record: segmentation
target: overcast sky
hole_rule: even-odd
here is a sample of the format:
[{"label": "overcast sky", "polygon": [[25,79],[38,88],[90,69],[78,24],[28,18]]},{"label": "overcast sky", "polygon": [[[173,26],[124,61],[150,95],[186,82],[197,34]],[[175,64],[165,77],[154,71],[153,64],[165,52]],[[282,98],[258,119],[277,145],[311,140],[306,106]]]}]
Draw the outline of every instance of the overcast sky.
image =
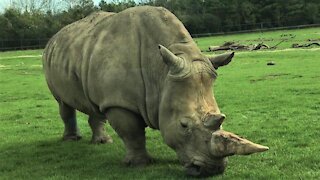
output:
[{"label": "overcast sky", "polygon": [[[0,0],[0,11],[2,11],[7,7],[9,6],[10,0]],[[101,0],[93,0],[96,6],[97,5],[98,5]],[[107,1],[108,3],[108,0]]]}]

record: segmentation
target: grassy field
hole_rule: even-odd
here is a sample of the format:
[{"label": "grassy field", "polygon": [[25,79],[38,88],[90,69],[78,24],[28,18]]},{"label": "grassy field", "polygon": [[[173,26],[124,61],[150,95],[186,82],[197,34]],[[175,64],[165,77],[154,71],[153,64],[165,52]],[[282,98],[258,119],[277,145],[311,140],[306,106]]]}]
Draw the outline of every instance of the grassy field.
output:
[{"label": "grassy field", "polygon": [[[253,141],[269,146],[270,150],[264,153],[247,156],[235,156],[229,158],[229,165],[224,174],[211,179],[320,179],[320,140],[320,48],[308,49],[273,51],[237,52],[233,62],[229,65],[218,70],[219,76],[215,86],[215,95],[221,110],[228,116],[223,129],[235,132]],[[32,51],[0,52],[0,179],[128,179],[187,179],[173,151],[163,143],[159,132],[148,129],[147,134],[147,143],[148,149],[152,156],[156,158],[156,163],[144,168],[129,168],[122,165],[121,161],[125,153],[123,144],[108,124],[107,128],[114,140],[114,144],[100,145],[89,145],[91,134],[86,115],[78,113],[79,125],[84,138],[78,142],[61,142],[63,125],[58,115],[57,105],[49,92],[44,79],[40,60],[41,50]],[[282,31],[224,36],[197,39],[200,48],[204,49],[209,45],[219,45],[225,41],[234,40],[248,41],[260,38],[279,38],[280,34],[296,34],[301,41],[319,36],[320,29],[314,28],[290,31]],[[267,66],[266,63],[271,60],[275,62],[276,66]],[[282,50],[287,47],[283,44]]]}]

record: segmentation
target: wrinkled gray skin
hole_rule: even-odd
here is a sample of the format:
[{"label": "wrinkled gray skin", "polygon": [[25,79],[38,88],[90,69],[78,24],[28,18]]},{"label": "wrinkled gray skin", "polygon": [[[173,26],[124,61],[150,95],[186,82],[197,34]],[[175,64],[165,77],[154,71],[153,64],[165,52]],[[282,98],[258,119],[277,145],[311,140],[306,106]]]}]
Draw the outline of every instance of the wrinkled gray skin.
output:
[{"label": "wrinkled gray skin", "polygon": [[[217,76],[215,68],[230,62],[233,54],[218,58],[212,61],[202,54],[181,22],[165,8],[146,7],[131,8],[117,14],[101,12],[93,14],[64,28],[53,37],[47,45],[43,57],[43,65],[46,78],[49,88],[59,104],[61,117],[65,125],[63,140],[77,140],[81,138],[76,122],[75,109],[89,115],[89,124],[93,132],[92,143],[101,143],[112,142],[111,138],[105,132],[104,126],[106,117],[111,125],[122,139],[126,147],[127,153],[124,161],[129,165],[146,165],[152,161],[145,148],[145,126],[160,130],[165,142],[176,151],[181,162],[186,166],[188,175],[204,176],[222,173],[226,165],[226,156],[238,153],[234,152],[227,152],[224,145],[216,146],[215,142],[220,142],[222,135],[217,133],[215,141],[212,133],[218,131],[224,118],[219,109],[212,93],[213,83]],[[211,119],[212,123],[207,119]]]}]

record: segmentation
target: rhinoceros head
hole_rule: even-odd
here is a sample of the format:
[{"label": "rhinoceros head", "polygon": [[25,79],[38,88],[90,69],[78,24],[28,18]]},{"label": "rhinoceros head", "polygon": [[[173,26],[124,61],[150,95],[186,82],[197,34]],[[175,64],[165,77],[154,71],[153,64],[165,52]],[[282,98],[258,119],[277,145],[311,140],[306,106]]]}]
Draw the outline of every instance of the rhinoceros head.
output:
[{"label": "rhinoceros head", "polygon": [[208,176],[222,173],[226,166],[227,161],[226,157],[233,155],[245,155],[268,150],[268,147],[253,143],[232,133],[222,130],[221,125],[226,117],[219,109],[212,92],[213,83],[216,78],[216,69],[220,66],[228,64],[231,60],[234,54],[232,53],[209,58],[202,56],[202,59],[189,59],[185,56],[175,55],[169,50],[163,46],[159,45],[160,52],[164,61],[169,67],[169,72],[166,78],[165,86],[162,93],[159,116],[160,120],[160,131],[166,143],[177,152],[178,158],[185,167],[187,174],[195,176]]}]

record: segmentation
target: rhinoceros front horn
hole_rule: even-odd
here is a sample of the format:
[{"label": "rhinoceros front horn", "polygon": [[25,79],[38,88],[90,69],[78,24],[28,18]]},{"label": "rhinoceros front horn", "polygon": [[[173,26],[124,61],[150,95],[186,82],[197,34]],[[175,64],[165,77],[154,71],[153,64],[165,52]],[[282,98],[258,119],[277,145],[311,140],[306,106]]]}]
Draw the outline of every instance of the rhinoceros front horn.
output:
[{"label": "rhinoceros front horn", "polygon": [[211,145],[211,153],[215,156],[219,157],[223,157],[235,155],[248,155],[253,153],[262,152],[268,150],[269,148],[265,146],[254,143],[246,139],[240,137],[232,133],[222,130],[218,130],[212,134]]},{"label": "rhinoceros front horn", "polygon": [[183,59],[175,55],[169,50],[165,47],[161,45],[159,45],[159,49],[164,61],[170,68],[171,75],[172,74],[177,74],[181,72],[185,69],[186,63]]}]

